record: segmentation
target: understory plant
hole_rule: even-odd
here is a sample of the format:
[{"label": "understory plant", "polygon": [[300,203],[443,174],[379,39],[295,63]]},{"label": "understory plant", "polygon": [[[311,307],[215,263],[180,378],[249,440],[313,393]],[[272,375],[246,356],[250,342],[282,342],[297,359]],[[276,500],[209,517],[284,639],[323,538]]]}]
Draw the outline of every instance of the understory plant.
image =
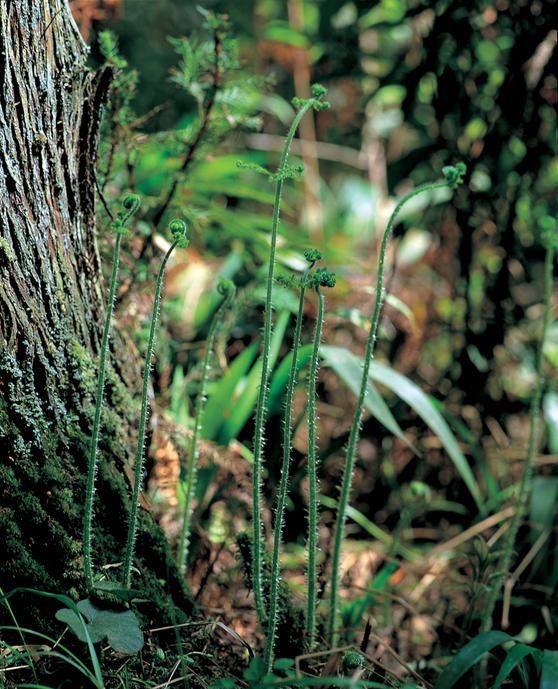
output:
[{"label": "understory plant", "polygon": [[196,400],[193,430],[185,469],[181,466],[181,477],[179,488],[183,495],[182,525],[179,540],[177,559],[180,572],[185,575],[187,565],[189,541],[190,537],[192,502],[195,491],[197,467],[199,455],[199,442],[207,396],[206,392],[208,378],[211,366],[211,358],[216,334],[224,314],[234,298],[235,292],[235,287],[231,280],[223,278],[219,281],[217,289],[222,299],[212,318],[207,338],[205,353],[203,358],[201,380]]},{"label": "understory plant", "polygon": [[[334,275],[323,269],[319,269],[312,273],[315,263],[321,259],[321,254],[316,250],[312,249],[305,252],[304,257],[308,264],[300,280],[299,287],[299,300],[292,349],[291,361],[285,395],[285,408],[283,420],[282,461],[279,485],[274,513],[274,529],[269,600],[269,611],[267,631],[266,661],[268,669],[272,668],[274,656],[274,648],[278,619],[280,576],[280,558],[285,507],[288,493],[289,476],[293,430],[292,425],[293,403],[299,365],[299,354],[304,311],[306,290],[308,286],[315,286],[319,294],[319,287],[324,281],[328,281],[328,286],[333,286],[335,282]],[[320,299],[318,318],[323,322],[323,303]],[[315,419],[309,418],[309,427]]]},{"label": "understory plant", "polygon": [[319,498],[318,483],[317,430],[316,407],[316,389],[325,307],[325,298],[321,287],[334,287],[336,282],[335,275],[325,269],[320,269],[315,272],[313,283],[318,297],[318,307],[315,324],[310,363],[308,386],[308,498],[307,575],[306,631],[309,650],[313,650],[316,644],[317,610],[318,601],[317,570]]},{"label": "understory plant", "polygon": [[442,170],[446,179],[421,185],[404,196],[396,205],[388,221],[381,244],[378,260],[378,267],[374,297],[374,307],[365,349],[360,387],[346,451],[341,489],[334,531],[331,572],[330,604],[327,631],[327,639],[331,647],[336,647],[339,636],[338,615],[341,554],[357,449],[360,435],[364,405],[368,389],[370,368],[372,363],[382,307],[385,299],[384,286],[384,270],[387,247],[397,218],[403,206],[416,196],[444,188],[454,189],[461,183],[466,170],[463,162],[456,165],[446,167]]},{"label": "understory plant", "polygon": [[293,171],[289,168],[288,161],[290,147],[301,120],[308,111],[328,108],[329,104],[322,100],[327,91],[323,86],[316,84],[312,86],[312,98],[305,100],[293,98],[293,103],[298,109],[286,136],[277,171],[275,175],[275,189],[271,228],[270,245],[264,314],[263,339],[261,362],[261,375],[255,415],[254,456],[252,474],[252,532],[253,537],[252,548],[252,563],[253,573],[252,578],[256,609],[260,624],[265,625],[267,618],[262,578],[263,536],[261,486],[267,399],[270,370],[270,354],[272,331],[273,301],[273,291],[275,274],[276,252],[283,186],[286,178],[293,175]]},{"label": "understory plant", "polygon": [[94,417],[88,460],[83,535],[84,569],[87,590],[91,591],[93,587],[92,542],[92,527],[94,503],[95,476],[97,469],[97,463],[98,445],[101,422],[106,374],[106,364],[109,345],[118,275],[121,243],[123,236],[127,233],[126,224],[138,210],[140,205],[140,200],[137,195],[131,194],[125,197],[122,202],[123,209],[119,211],[112,224],[112,228],[115,234],[111,275],[109,283],[109,291],[105,318],[99,355]]},{"label": "understory plant", "polygon": [[136,538],[140,491],[144,465],[145,443],[148,413],[148,394],[154,347],[158,323],[162,289],[166,266],[172,254],[177,247],[186,248],[189,243],[186,223],[178,218],[170,222],[169,227],[173,236],[173,241],[163,257],[155,283],[154,300],[144,368],[141,398],[141,406],[139,422],[138,438],[135,456],[133,491],[131,508],[125,552],[123,581],[126,588],[130,588],[132,567]]}]

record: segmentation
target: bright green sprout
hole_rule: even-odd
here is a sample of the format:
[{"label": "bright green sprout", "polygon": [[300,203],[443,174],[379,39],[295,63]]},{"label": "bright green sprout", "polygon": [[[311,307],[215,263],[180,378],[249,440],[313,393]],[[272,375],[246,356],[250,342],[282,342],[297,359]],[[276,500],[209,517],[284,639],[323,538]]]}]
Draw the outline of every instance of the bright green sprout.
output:
[{"label": "bright green sprout", "polygon": [[331,288],[335,287],[336,283],[336,277],[335,273],[331,272],[326,268],[318,268],[312,277],[312,281],[315,287],[324,287]]},{"label": "bright green sprout", "polygon": [[270,375],[270,353],[272,330],[273,296],[277,241],[283,188],[285,179],[284,174],[287,167],[290,148],[296,132],[303,117],[313,107],[325,105],[320,100],[313,98],[298,103],[299,108],[288,130],[275,179],[275,191],[272,218],[264,316],[263,339],[261,362],[261,375],[255,414],[254,453],[252,476],[252,502],[253,516],[252,527],[253,531],[252,548],[252,582],[258,619],[263,626],[267,620],[262,573],[264,548],[263,539],[262,508],[261,491],[265,425],[266,424],[268,387]]},{"label": "bright green sprout", "polygon": [[[299,300],[292,351],[292,355],[285,397],[285,412],[283,420],[283,451],[280,480],[277,495],[276,503],[270,588],[266,656],[266,662],[269,672],[272,668],[274,656],[274,648],[279,611],[280,563],[281,546],[285,507],[288,495],[289,475],[291,459],[292,437],[293,433],[292,422],[294,394],[297,380],[298,361],[305,304],[305,291],[309,282],[309,275],[316,261],[310,260],[300,280],[300,287]],[[305,252],[305,256],[315,257],[318,252],[309,251]]]},{"label": "bright green sprout", "polygon": [[366,666],[366,662],[364,656],[360,653],[356,651],[349,651],[344,654],[342,662],[342,667],[343,675],[348,676],[352,675],[358,670],[363,668]]},{"label": "bright green sprout", "polygon": [[183,521],[180,534],[177,557],[179,569],[182,574],[186,573],[191,525],[192,503],[195,493],[199,452],[199,440],[201,433],[207,395],[207,384],[210,368],[211,357],[218,328],[222,321],[224,313],[230,304],[235,294],[235,285],[229,279],[221,278],[216,289],[223,298],[212,318],[206,342],[206,348],[203,360],[201,382],[196,401],[193,432],[188,454],[188,459],[184,473],[181,466],[181,471],[184,475],[179,485],[184,495]]},{"label": "bright green sprout", "polygon": [[403,206],[413,198],[423,193],[447,187],[454,189],[461,182],[466,170],[464,163],[459,163],[455,166],[444,168],[445,180],[422,185],[411,191],[398,202],[388,221],[383,237],[379,255],[375,291],[375,299],[368,337],[366,343],[360,387],[346,451],[346,459],[343,469],[343,476],[333,540],[333,544],[329,615],[327,633],[328,642],[332,648],[337,645],[339,632],[338,625],[339,580],[341,555],[348,505],[350,497],[356,455],[360,434],[365,400],[367,393],[370,368],[374,353],[381,312],[385,297],[384,290],[384,267],[387,248],[397,218]]},{"label": "bright green sprout", "polygon": [[129,589],[131,581],[131,574],[137,531],[137,519],[141,484],[143,473],[148,410],[148,391],[156,334],[157,330],[164,275],[166,267],[171,255],[177,246],[183,248],[188,246],[187,224],[183,221],[177,219],[170,221],[169,228],[173,236],[173,241],[162,260],[155,284],[155,293],[143,375],[140,418],[139,422],[138,439],[135,456],[132,504],[124,560],[124,585]]},{"label": "bright green sprout", "polygon": [[173,219],[169,224],[169,228],[176,244],[180,248],[187,248],[189,244],[189,241],[187,225],[183,220],[177,219]]},{"label": "bright green sprout", "polygon": [[106,364],[108,352],[119,266],[120,247],[122,238],[126,232],[126,223],[138,210],[141,202],[139,196],[131,194],[123,199],[122,203],[123,209],[117,213],[117,218],[112,222],[112,227],[116,234],[108,299],[100,350],[93,426],[89,451],[86,488],[83,539],[85,580],[88,591],[93,589],[92,546],[92,528],[95,485],[95,479],[97,468],[98,445],[101,422],[106,373]]},{"label": "bright green sprout", "polygon": [[318,298],[318,306],[313,339],[308,385],[308,484],[309,488],[308,511],[308,527],[307,550],[308,555],[307,572],[307,589],[306,630],[309,651],[316,647],[318,594],[317,585],[318,522],[319,516],[318,466],[316,408],[316,389],[320,355],[320,348],[325,310],[325,298],[320,287],[333,287],[335,283],[335,275],[326,269],[321,268],[316,271],[309,281],[316,290]]},{"label": "bright green sprout", "polygon": [[325,96],[328,92],[327,88],[322,85],[318,83],[314,83],[311,87],[311,92],[313,97],[319,99]]},{"label": "bright green sprout", "polygon": [[312,98],[308,99],[295,97],[290,100],[292,104],[296,109],[309,107],[317,111],[331,108],[330,107],[330,103],[321,99],[327,94],[327,89],[323,86],[319,84],[313,84],[311,88]]},{"label": "bright green sprout", "polygon": [[119,210],[116,215],[116,216],[111,225],[112,228],[116,233],[127,234],[128,230],[126,226],[127,221],[136,213],[140,206],[141,200],[139,196],[134,194],[128,194],[122,201],[123,210]]},{"label": "bright green sprout", "polygon": [[446,166],[442,168],[442,172],[444,175],[449,186],[454,189],[458,187],[463,182],[463,178],[466,172],[466,166],[463,162],[459,162],[454,166]]},{"label": "bright green sprout", "polygon": [[322,256],[320,252],[316,249],[308,249],[304,251],[304,257],[307,262],[313,264],[320,260],[321,260]]}]

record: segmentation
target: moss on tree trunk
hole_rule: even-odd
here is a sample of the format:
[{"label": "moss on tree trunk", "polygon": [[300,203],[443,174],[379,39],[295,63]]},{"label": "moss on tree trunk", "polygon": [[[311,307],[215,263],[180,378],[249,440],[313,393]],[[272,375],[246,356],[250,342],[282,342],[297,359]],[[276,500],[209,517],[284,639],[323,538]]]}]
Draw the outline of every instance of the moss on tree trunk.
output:
[{"label": "moss on tree trunk", "polygon": [[[112,77],[110,70],[92,72],[85,67],[87,50],[72,20],[65,0],[3,0],[0,4],[0,312],[0,584],[5,592],[19,585],[80,596],[84,595],[83,575],[82,530],[87,451],[93,414],[96,365],[105,300],[95,234],[95,170],[100,114]],[[122,561],[131,490],[123,468],[129,460],[137,423],[137,375],[140,368],[118,333],[108,377],[97,482],[94,557],[97,567]],[[172,560],[163,535],[148,513],[142,512],[136,583],[154,599],[153,615],[159,616],[170,600],[185,612],[191,609],[191,601]],[[44,602],[27,600],[14,605],[22,623],[32,621],[34,628],[48,628],[52,620]]]}]

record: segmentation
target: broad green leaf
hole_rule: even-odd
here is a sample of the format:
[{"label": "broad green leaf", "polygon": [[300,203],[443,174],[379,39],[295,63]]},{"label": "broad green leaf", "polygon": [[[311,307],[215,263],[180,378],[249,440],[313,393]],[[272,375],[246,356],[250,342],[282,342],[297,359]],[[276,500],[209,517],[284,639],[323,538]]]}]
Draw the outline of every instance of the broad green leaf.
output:
[{"label": "broad green leaf", "polygon": [[[237,436],[252,414],[256,403],[261,376],[262,361],[260,357],[249,373],[241,390],[232,399],[233,404],[230,415],[225,421],[217,438],[221,444],[226,445]],[[286,311],[282,311],[279,315],[274,327],[270,350],[269,364],[271,371],[276,362],[289,320],[290,314]]]},{"label": "broad green leaf", "polygon": [[233,405],[233,395],[242,378],[246,375],[257,355],[259,341],[255,340],[235,358],[228,370],[213,390],[207,402],[202,425],[202,437],[208,440],[215,440],[226,418],[230,416]]},{"label": "broad green leaf", "polygon": [[558,686],[558,651],[545,650],[543,653],[542,662],[542,669],[541,680],[539,689],[556,689]]},{"label": "broad green leaf", "polygon": [[372,379],[390,389],[413,409],[439,438],[474,499],[480,511],[483,511],[483,497],[470,467],[447,423],[426,394],[413,382],[407,377],[388,367],[376,362],[372,362],[370,374]]},{"label": "broad green leaf", "polygon": [[[448,425],[427,395],[414,383],[410,379],[391,368],[373,361],[370,370],[370,376],[372,380],[385,386],[409,405],[423,420],[439,438],[474,499],[480,511],[483,511],[483,501],[481,493],[472,471],[455,438]],[[342,347],[321,346],[321,351],[326,365],[331,365],[348,384],[349,375],[352,381],[351,388],[357,395],[363,360]],[[399,433],[392,430],[393,423],[397,424],[388,409],[389,414],[393,420],[389,425],[381,418],[377,417],[389,430],[399,437],[402,432],[398,425]],[[380,398],[383,408],[387,409],[385,402]],[[372,411],[371,407],[367,403],[367,408]],[[374,390],[375,394],[379,399],[379,394]]]},{"label": "broad green leaf", "polygon": [[131,610],[117,611],[98,609],[88,598],[77,603],[78,610],[88,621],[85,630],[81,620],[74,610],[64,608],[56,612],[56,618],[65,623],[81,641],[87,641],[87,633],[93,643],[98,643],[106,638],[108,643],[115,651],[126,654],[134,654],[140,651],[144,643],[143,634],[140,629],[136,615]]},{"label": "broad green leaf", "polygon": [[251,661],[248,668],[244,671],[243,675],[245,680],[251,681],[262,680],[267,673],[265,661],[261,657],[257,656],[251,659]]},{"label": "broad green leaf", "polygon": [[85,629],[79,616],[74,611],[64,608],[57,611],[55,614],[56,619],[66,624],[78,639],[83,642],[87,642],[87,633],[88,631],[92,643],[98,643],[105,637],[97,630],[93,630],[89,624],[85,624]]},{"label": "broad green leaf", "polygon": [[443,671],[434,686],[434,689],[450,689],[469,671],[480,661],[484,654],[508,641],[514,640],[511,636],[501,631],[490,631],[478,635],[463,647],[450,662]]},{"label": "broad green leaf", "polygon": [[[333,369],[354,395],[358,396],[360,388],[362,375],[362,360],[345,348],[323,345],[319,348],[325,365]],[[402,430],[385,402],[371,382],[367,390],[367,395],[365,399],[365,405],[368,411],[384,426],[394,435],[411,447]]]},{"label": "broad green leaf", "polygon": [[539,650],[525,644],[518,643],[511,648],[503,662],[497,675],[492,689],[500,689],[503,682],[511,673],[524,659],[530,655],[535,655],[540,654]]}]

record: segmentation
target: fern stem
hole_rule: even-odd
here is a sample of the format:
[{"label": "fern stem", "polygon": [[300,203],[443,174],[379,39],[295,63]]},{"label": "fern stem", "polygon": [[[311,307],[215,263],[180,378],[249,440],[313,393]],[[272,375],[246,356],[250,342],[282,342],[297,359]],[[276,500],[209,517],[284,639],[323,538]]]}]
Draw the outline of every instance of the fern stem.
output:
[{"label": "fern stem", "polygon": [[119,267],[121,242],[125,231],[125,222],[138,210],[140,203],[139,197],[130,194],[123,201],[124,211],[119,212],[118,219],[114,221],[112,226],[116,233],[114,248],[107,306],[100,348],[96,390],[94,418],[89,450],[83,533],[84,572],[87,591],[93,590],[92,541],[92,529],[95,483],[97,469],[98,447],[106,374],[106,366],[114,307]]},{"label": "fern stem", "polygon": [[276,503],[269,601],[269,609],[267,633],[266,660],[267,669],[271,672],[274,656],[274,648],[278,618],[280,575],[280,556],[285,507],[288,490],[292,442],[292,424],[293,402],[297,376],[298,360],[304,310],[304,305],[306,286],[309,273],[313,265],[313,262],[305,271],[301,279],[299,300],[292,351],[292,356],[286,390],[285,407],[283,422],[283,453],[280,480]]},{"label": "fern stem", "polygon": [[319,363],[319,353],[323,327],[325,298],[318,285],[317,289],[318,299],[318,309],[315,326],[308,384],[308,468],[309,490],[308,543],[307,596],[306,633],[307,634],[309,651],[313,650],[316,644],[317,578],[318,522],[318,497],[316,411],[316,388]]},{"label": "fern stem", "polygon": [[442,188],[455,186],[455,181],[447,179],[443,181],[421,185],[403,197],[397,204],[390,217],[382,239],[378,263],[378,268],[375,292],[375,300],[369,333],[367,339],[363,364],[363,369],[360,388],[348,442],[340,496],[334,533],[330,597],[330,605],[327,634],[330,647],[336,647],[338,640],[338,603],[341,550],[343,541],[347,509],[349,501],[357,447],[360,437],[361,425],[371,363],[373,358],[381,311],[385,297],[383,284],[384,280],[384,267],[386,251],[398,214],[407,202],[420,194]]},{"label": "fern stem", "polygon": [[528,504],[532,490],[534,467],[534,460],[536,452],[542,397],[544,386],[544,346],[551,320],[553,284],[553,267],[556,250],[555,243],[555,238],[549,238],[545,259],[544,280],[544,303],[543,326],[541,337],[538,346],[536,365],[536,383],[530,405],[529,420],[529,432],[526,456],[516,501],[516,509],[511,519],[509,528],[505,535],[501,554],[487,599],[483,609],[481,624],[481,631],[486,632],[492,628],[492,618],[505,578],[509,572],[513,557],[519,529],[528,509]]},{"label": "fern stem", "polygon": [[176,247],[181,243],[181,239],[175,239],[172,243],[164,256],[156,279],[154,301],[143,375],[140,418],[139,420],[138,441],[135,455],[134,470],[134,479],[131,510],[124,561],[124,585],[128,588],[131,582],[131,572],[137,532],[137,524],[140,490],[143,473],[148,409],[148,391],[156,333],[158,324],[161,295],[165,270],[171,255]]},{"label": "fern stem", "polygon": [[235,288],[232,282],[228,280],[222,280],[217,287],[223,298],[212,318],[207,338],[202,370],[202,377],[195,408],[193,432],[189,452],[185,478],[180,482],[185,498],[182,524],[179,542],[177,559],[180,573],[184,575],[186,571],[190,535],[191,505],[195,491],[198,459],[199,459],[199,439],[201,432],[206,403],[206,397],[207,381],[210,369],[210,363],[216,334],[224,313],[230,304],[235,294]]},{"label": "fern stem", "polygon": [[264,313],[264,336],[263,341],[261,375],[255,415],[254,454],[252,482],[252,507],[253,511],[252,526],[253,533],[252,544],[252,581],[257,615],[261,625],[265,624],[266,616],[263,590],[262,571],[263,543],[263,527],[261,519],[261,495],[262,467],[264,444],[264,430],[267,413],[267,399],[270,370],[270,351],[272,331],[273,289],[275,271],[276,251],[282,192],[290,147],[299,125],[306,112],[313,107],[315,101],[311,100],[304,103],[297,113],[288,131],[280,159],[275,189],[271,231],[269,262]]}]

